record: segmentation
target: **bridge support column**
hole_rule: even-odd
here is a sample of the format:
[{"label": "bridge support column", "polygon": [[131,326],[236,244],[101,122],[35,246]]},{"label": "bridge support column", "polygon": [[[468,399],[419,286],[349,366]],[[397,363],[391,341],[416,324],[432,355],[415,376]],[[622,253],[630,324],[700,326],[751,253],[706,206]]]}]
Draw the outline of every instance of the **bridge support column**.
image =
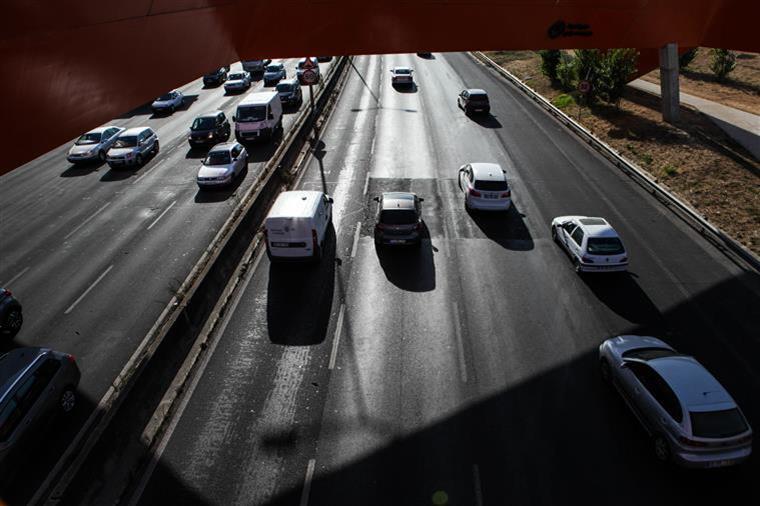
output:
[{"label": "bridge support column", "polygon": [[659,49],[660,76],[662,112],[663,120],[669,123],[674,123],[679,121],[680,115],[679,81],[679,68],[678,47],[676,43],[669,43]]}]

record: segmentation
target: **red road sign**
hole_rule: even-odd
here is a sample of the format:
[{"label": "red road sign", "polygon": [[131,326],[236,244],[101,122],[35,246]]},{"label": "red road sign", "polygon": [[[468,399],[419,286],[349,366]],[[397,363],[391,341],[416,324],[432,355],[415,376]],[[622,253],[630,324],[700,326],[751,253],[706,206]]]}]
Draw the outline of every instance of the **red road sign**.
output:
[{"label": "red road sign", "polygon": [[315,65],[311,57],[307,57],[302,67],[304,69],[312,69],[316,66]]},{"label": "red road sign", "polygon": [[591,89],[591,84],[588,80],[583,80],[578,83],[578,91],[582,93],[588,93]]},{"label": "red road sign", "polygon": [[301,76],[303,83],[306,84],[312,85],[317,83],[318,77],[314,71],[310,69],[305,69]]}]

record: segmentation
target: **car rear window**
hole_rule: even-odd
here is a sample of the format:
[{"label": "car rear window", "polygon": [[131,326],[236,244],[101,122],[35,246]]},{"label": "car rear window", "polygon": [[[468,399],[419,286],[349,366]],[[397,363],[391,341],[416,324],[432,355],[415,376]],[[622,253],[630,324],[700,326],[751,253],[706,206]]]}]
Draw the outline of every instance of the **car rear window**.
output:
[{"label": "car rear window", "polygon": [[659,358],[674,356],[679,354],[672,350],[660,348],[642,348],[625,351],[622,355],[623,358],[636,358],[647,361]]},{"label": "car rear window", "polygon": [[276,86],[276,90],[279,92],[288,92],[293,91],[293,85],[290,83],[280,83]]},{"label": "car rear window", "polygon": [[606,238],[594,238],[592,237],[588,239],[587,248],[588,253],[598,255],[613,255],[625,253],[622,243],[619,239],[614,237]]},{"label": "car rear window", "polygon": [[234,74],[230,74],[228,77],[229,80],[241,80],[245,79],[245,74],[243,73],[232,73]]},{"label": "car rear window", "polygon": [[476,180],[474,186],[476,190],[491,191],[505,191],[509,189],[506,181]]},{"label": "car rear window", "polygon": [[734,408],[729,410],[698,412],[690,412],[693,435],[697,437],[714,438],[721,438],[734,436],[747,431],[747,425],[738,409]]},{"label": "car rear window", "polygon": [[408,75],[411,73],[409,69],[396,69],[395,72],[396,74],[403,75]]},{"label": "car rear window", "polygon": [[470,100],[474,102],[482,102],[487,103],[489,100],[487,95],[483,94],[471,94],[469,97]]},{"label": "car rear window", "polygon": [[417,222],[417,216],[416,211],[409,209],[393,209],[389,210],[385,210],[381,211],[380,222],[384,224],[395,225],[400,225],[413,224]]},{"label": "car rear window", "polygon": [[213,129],[216,123],[215,118],[211,117],[201,117],[195,119],[191,126],[191,130],[206,130]]},{"label": "car rear window", "polygon": [[125,136],[123,137],[119,137],[116,141],[113,146],[115,148],[120,148],[135,147],[137,144],[137,136]]}]

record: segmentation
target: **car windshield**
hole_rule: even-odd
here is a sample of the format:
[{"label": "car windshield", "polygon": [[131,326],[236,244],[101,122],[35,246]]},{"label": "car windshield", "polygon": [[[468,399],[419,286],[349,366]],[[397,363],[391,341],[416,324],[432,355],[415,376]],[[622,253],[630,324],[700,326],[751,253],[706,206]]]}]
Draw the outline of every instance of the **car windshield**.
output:
[{"label": "car windshield", "polygon": [[489,100],[487,95],[483,94],[470,94],[470,100],[474,102],[480,102],[487,103]]},{"label": "car windshield", "polygon": [[228,79],[231,80],[241,80],[245,79],[245,74],[241,73],[232,73],[234,74],[229,74]]},{"label": "car windshield", "polygon": [[200,117],[195,119],[191,126],[191,130],[209,130],[215,127],[215,117]]},{"label": "car windshield", "polygon": [[158,101],[168,101],[173,99],[173,97],[171,93],[168,93],[161,96],[156,99]]},{"label": "car windshield", "polygon": [[243,122],[250,121],[261,121],[265,119],[266,115],[266,106],[262,105],[254,105],[250,106],[239,106],[237,110],[237,114],[236,119]]},{"label": "car windshield", "polygon": [[284,67],[280,64],[273,64],[266,67],[266,69],[267,72],[278,72],[282,70],[283,68]]},{"label": "car windshield", "polygon": [[380,222],[384,224],[395,225],[402,225],[413,224],[417,222],[417,215],[415,210],[409,209],[392,209],[381,211]]},{"label": "car windshield", "polygon": [[293,85],[290,83],[281,83],[277,84],[276,89],[279,92],[289,92],[293,91]]},{"label": "car windshield", "polygon": [[636,358],[647,361],[659,358],[668,357],[678,355],[678,353],[672,350],[660,348],[641,348],[637,349],[629,350],[622,354],[623,358]]},{"label": "car windshield", "polygon": [[101,137],[102,133],[90,132],[81,136],[76,142],[77,145],[81,145],[94,144],[100,142]]},{"label": "car windshield", "polygon": [[226,151],[213,151],[208,154],[207,158],[203,162],[205,166],[227,165],[231,162],[230,153]]},{"label": "car windshield", "polygon": [[397,68],[396,70],[395,68],[395,73],[401,75],[408,75],[412,72],[408,69],[402,68]]},{"label": "car windshield", "polygon": [[714,438],[721,438],[734,436],[742,433],[747,430],[747,426],[742,415],[737,408],[727,410],[700,412],[690,412],[693,435],[697,437]]},{"label": "car windshield", "polygon": [[115,148],[124,148],[133,147],[137,146],[137,136],[125,136],[123,137],[119,137],[116,141],[113,146]]},{"label": "car windshield", "polygon": [[588,253],[598,255],[613,255],[625,253],[622,243],[619,238],[614,237],[604,238],[596,238],[592,237],[588,239],[587,249]]},{"label": "car windshield", "polygon": [[476,190],[491,191],[505,191],[509,189],[508,185],[506,181],[479,180],[475,180],[474,186]]}]

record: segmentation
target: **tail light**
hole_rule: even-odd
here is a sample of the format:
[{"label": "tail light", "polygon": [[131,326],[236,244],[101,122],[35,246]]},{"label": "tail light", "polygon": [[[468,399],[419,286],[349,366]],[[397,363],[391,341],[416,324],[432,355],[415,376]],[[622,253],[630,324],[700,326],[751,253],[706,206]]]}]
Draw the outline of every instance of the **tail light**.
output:
[{"label": "tail light", "polygon": [[751,434],[748,435],[740,438],[735,442],[738,444],[742,444],[751,443],[753,438],[753,435]]},{"label": "tail light", "polygon": [[511,197],[511,192],[512,191],[508,190],[504,192],[500,195],[500,198],[507,198]]},{"label": "tail light", "polygon": [[422,229],[422,222],[420,221],[419,220],[416,224],[415,228],[418,232],[419,231]]},{"label": "tail light", "polygon": [[2,291],[3,295],[10,296],[12,295],[12,293],[11,291],[7,289],[3,289]]},{"label": "tail light", "polygon": [[620,262],[627,262],[628,260],[627,256],[625,256],[620,259]]},{"label": "tail light", "polygon": [[473,189],[470,189],[469,192],[470,195],[474,197],[481,197],[481,193],[480,192]]},{"label": "tail light", "polygon": [[710,444],[705,442],[697,441],[688,438],[684,436],[679,436],[678,439],[679,443],[680,443],[687,446],[696,447],[706,447],[710,446]]},{"label": "tail light", "polygon": [[314,251],[316,252],[318,248],[318,242],[317,231],[314,229],[312,229],[313,250]]},{"label": "tail light", "polygon": [[594,260],[589,257],[585,256],[582,256],[581,260],[585,263],[594,263]]},{"label": "tail light", "polygon": [[66,354],[65,357],[69,362],[73,363],[77,362],[76,361],[74,356],[70,354]]}]

